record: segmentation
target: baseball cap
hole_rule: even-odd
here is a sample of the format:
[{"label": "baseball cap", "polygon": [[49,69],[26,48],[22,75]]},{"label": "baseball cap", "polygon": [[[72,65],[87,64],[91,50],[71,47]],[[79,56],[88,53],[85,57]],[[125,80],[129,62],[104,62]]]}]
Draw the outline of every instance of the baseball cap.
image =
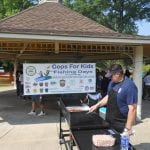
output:
[{"label": "baseball cap", "polygon": [[115,64],[111,65],[108,69],[108,71],[105,76],[107,78],[111,78],[112,75],[118,73],[123,73],[123,69],[121,65],[119,64]]}]

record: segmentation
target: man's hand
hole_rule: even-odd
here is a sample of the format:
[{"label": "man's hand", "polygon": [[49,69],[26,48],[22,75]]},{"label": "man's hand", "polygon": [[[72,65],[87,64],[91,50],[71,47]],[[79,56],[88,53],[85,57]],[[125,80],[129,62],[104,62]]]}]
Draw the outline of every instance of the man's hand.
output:
[{"label": "man's hand", "polygon": [[133,129],[127,130],[126,131],[126,127],[123,132],[122,131],[121,135],[129,136],[134,135],[135,131],[131,130]]},{"label": "man's hand", "polygon": [[107,103],[108,99],[108,95],[105,96],[105,97],[96,104],[90,107],[89,112],[97,111],[95,110],[99,107],[105,106]]},{"label": "man's hand", "polygon": [[97,104],[94,105],[90,107],[89,112],[92,112],[96,111],[97,107],[98,108]]}]

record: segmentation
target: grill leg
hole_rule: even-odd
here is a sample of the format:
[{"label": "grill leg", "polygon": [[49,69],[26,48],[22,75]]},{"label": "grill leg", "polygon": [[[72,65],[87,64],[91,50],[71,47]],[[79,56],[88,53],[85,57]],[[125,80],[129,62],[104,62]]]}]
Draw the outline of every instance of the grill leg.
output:
[{"label": "grill leg", "polygon": [[59,124],[59,139],[63,138],[62,137],[62,114],[60,109],[60,111]]}]

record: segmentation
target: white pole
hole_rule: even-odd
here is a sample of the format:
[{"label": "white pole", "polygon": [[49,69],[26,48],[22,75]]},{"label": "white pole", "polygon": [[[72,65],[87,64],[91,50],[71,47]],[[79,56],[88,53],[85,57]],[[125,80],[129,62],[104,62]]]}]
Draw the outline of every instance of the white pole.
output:
[{"label": "white pole", "polygon": [[143,47],[141,46],[137,46],[135,51],[134,64],[135,68],[133,74],[133,79],[138,89],[138,99],[137,114],[137,119],[140,120],[141,120],[141,116],[142,102],[142,75],[143,59]]}]

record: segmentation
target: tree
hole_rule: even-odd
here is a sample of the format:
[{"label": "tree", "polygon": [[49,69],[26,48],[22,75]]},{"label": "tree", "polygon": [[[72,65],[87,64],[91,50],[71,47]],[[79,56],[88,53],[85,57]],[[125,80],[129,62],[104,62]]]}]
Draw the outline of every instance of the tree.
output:
[{"label": "tree", "polygon": [[148,0],[65,0],[65,5],[71,8],[88,17],[96,21],[105,26],[121,33],[124,33],[135,34],[138,32],[138,28],[136,24],[136,21],[139,21],[144,19],[148,21],[150,21],[150,1]]},{"label": "tree", "polygon": [[0,19],[2,19],[9,16],[19,12],[23,10],[28,8],[29,7],[34,5],[39,0],[0,0]]},{"label": "tree", "polygon": [[0,19],[4,17],[5,17],[6,10],[4,6],[4,0],[1,0],[0,3]]},{"label": "tree", "polygon": [[[38,2],[38,0],[0,0],[0,19],[2,19],[9,16],[17,13],[24,10],[25,9],[26,9],[31,6],[32,6]],[[0,61],[0,66],[3,66],[5,70],[6,71],[10,71],[13,67],[12,63],[13,65],[13,63],[9,61]]]}]

